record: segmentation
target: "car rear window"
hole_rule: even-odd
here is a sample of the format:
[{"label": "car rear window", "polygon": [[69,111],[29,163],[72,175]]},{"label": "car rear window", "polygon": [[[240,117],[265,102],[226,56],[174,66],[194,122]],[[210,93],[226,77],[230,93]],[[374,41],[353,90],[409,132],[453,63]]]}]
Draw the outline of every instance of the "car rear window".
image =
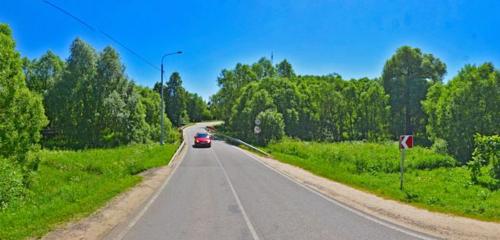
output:
[{"label": "car rear window", "polygon": [[200,138],[204,138],[208,137],[208,134],[204,133],[199,133],[195,136]]}]

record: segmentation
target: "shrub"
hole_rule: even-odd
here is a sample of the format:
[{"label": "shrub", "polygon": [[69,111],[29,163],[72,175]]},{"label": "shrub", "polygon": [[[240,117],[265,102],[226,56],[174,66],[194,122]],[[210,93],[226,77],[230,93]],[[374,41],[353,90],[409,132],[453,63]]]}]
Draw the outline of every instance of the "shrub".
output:
[{"label": "shrub", "polygon": [[480,174],[480,167],[486,165],[491,164],[491,169],[490,173],[493,178],[500,179],[500,135],[484,136],[477,133],[474,137],[475,148],[473,154],[473,159],[469,165],[468,163],[469,168],[471,171],[471,177],[473,181],[477,183],[477,178]]},{"label": "shrub", "polygon": [[261,132],[257,136],[257,142],[264,145],[268,144],[271,140],[277,140],[281,139],[284,135],[284,122],[282,114],[279,113],[273,110],[266,110],[258,114],[256,119],[257,119],[262,123],[260,124]]},{"label": "shrub", "polygon": [[438,138],[438,139],[435,140],[431,148],[434,152],[442,154],[447,154],[448,150],[448,142],[447,144],[446,140]]},{"label": "shrub", "polygon": [[23,176],[21,173],[20,169],[17,168],[11,163],[6,159],[0,158],[0,209],[4,208],[11,202],[22,197],[24,193]]}]

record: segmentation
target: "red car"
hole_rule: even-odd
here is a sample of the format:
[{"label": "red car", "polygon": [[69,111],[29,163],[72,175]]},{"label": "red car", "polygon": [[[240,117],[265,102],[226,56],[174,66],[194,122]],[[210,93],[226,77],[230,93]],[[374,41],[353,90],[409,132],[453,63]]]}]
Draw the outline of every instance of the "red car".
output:
[{"label": "red car", "polygon": [[211,147],[211,139],[209,134],[207,133],[197,133],[194,138],[195,139],[194,143],[194,147]]}]

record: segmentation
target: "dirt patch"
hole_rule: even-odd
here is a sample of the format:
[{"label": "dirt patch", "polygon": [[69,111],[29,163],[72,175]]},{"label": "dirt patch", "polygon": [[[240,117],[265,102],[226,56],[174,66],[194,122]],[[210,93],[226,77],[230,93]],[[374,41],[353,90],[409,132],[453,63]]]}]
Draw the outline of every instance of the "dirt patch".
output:
[{"label": "dirt patch", "polygon": [[486,222],[468,218],[449,215],[430,211],[414,207],[397,201],[385,199],[366,192],[361,191],[340,183],[318,176],[298,167],[277,161],[277,160],[265,157],[259,156],[244,150],[255,159],[302,184],[323,194],[343,204],[368,214],[400,226],[440,238],[451,239],[500,239],[500,223]]},{"label": "dirt patch", "polygon": [[117,235],[123,231],[127,226],[129,221],[142,210],[144,205],[159,189],[183,158],[187,148],[185,143],[183,142],[167,166],[148,170],[142,173],[143,181],[136,186],[116,197],[99,210],[88,217],[67,224],[47,234],[42,239],[49,240],[90,239],[95,239],[114,238],[110,235]]}]

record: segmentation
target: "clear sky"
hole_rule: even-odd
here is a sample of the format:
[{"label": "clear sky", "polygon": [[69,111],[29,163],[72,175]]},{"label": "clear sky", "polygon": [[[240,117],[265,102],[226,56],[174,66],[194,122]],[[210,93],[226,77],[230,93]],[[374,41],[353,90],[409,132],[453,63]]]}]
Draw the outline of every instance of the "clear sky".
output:
[{"label": "clear sky", "polygon": [[[298,74],[317,74],[340,73],[344,78],[375,77],[380,75],[385,62],[400,45],[410,45],[431,53],[442,59],[448,66],[447,79],[453,77],[464,64],[478,64],[489,61],[500,67],[500,1],[461,1],[433,0],[400,1],[274,0],[221,1],[199,0],[172,1],[162,0],[50,0],[55,4],[64,8],[93,26],[110,34],[155,64],[159,64],[162,53],[183,49],[183,55],[169,57],[166,61],[166,72],[179,71],[188,90],[199,93],[206,99],[217,90],[216,79],[222,69],[233,68],[237,62],[252,63],[262,56],[268,56],[274,51],[275,63],[285,58],[289,60]],[[100,50],[108,44],[118,49],[127,68],[127,74],[141,85],[152,86],[159,78],[159,72],[108,39],[86,28],[77,22],[39,0],[0,0],[0,22],[8,23],[13,29],[18,48],[23,56],[38,57],[49,49],[66,59],[71,41],[78,36]]]}]

